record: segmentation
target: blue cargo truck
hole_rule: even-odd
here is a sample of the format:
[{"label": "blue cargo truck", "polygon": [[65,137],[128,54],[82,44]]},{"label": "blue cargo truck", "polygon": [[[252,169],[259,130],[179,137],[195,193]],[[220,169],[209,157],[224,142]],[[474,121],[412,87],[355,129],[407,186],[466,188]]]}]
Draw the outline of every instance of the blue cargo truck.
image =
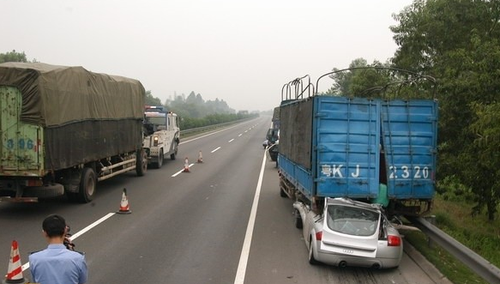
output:
[{"label": "blue cargo truck", "polygon": [[438,107],[436,100],[390,100],[317,95],[283,102],[280,108],[280,139],[279,156],[280,194],[306,203],[314,210],[319,210],[327,197],[342,197],[374,203],[381,203],[389,214],[419,215],[429,210],[434,194],[436,164]]}]

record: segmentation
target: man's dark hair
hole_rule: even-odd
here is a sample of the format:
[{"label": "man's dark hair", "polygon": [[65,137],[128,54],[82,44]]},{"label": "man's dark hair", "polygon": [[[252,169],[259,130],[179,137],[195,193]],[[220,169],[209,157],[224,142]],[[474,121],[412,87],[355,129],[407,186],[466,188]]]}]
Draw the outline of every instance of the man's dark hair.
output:
[{"label": "man's dark hair", "polygon": [[49,237],[59,237],[64,235],[66,227],[66,223],[64,218],[58,215],[54,214],[45,218],[42,224],[43,229]]}]

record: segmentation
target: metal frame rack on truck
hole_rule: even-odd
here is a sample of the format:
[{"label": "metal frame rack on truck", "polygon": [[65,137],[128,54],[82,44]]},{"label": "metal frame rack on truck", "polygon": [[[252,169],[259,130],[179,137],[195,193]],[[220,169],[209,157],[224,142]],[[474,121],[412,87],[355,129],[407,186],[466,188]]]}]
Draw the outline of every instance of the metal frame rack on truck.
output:
[{"label": "metal frame rack on truck", "polygon": [[88,202],[93,199],[97,182],[128,171],[135,170],[142,177],[147,169],[147,158],[142,148],[143,135],[142,130],[145,90],[139,81],[123,77],[90,72],[81,67],[58,66],[40,63],[1,63],[0,68],[0,190],[3,200],[33,202],[42,197],[52,197],[65,194],[72,200]]},{"label": "metal frame rack on truck", "polygon": [[[430,209],[434,193],[437,146],[438,105],[432,93],[423,99],[406,99],[401,96],[413,96],[423,90],[422,86],[415,88],[416,83],[422,81],[431,86],[436,85],[431,77],[423,76],[402,70],[387,68],[350,68],[327,73],[316,81],[316,91],[321,78],[343,72],[350,72],[360,69],[384,70],[388,74],[398,74],[395,80],[379,88],[370,88],[378,92],[374,97],[356,97],[317,95],[303,97],[306,91],[314,90],[314,85],[309,82],[291,97],[287,92],[280,107],[280,137],[279,156],[280,192],[283,197],[287,196],[305,202],[314,209],[322,206],[325,197],[343,197],[373,203],[382,203],[389,214],[419,215]],[[288,83],[294,86],[300,85],[304,77]]]}]

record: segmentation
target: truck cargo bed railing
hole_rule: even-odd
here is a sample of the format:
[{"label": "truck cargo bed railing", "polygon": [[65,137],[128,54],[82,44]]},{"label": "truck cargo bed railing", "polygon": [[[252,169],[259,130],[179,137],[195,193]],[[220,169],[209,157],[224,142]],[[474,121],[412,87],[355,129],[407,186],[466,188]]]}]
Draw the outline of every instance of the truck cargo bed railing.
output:
[{"label": "truck cargo bed railing", "polygon": [[[314,86],[311,82],[310,76],[307,74],[303,76],[294,79],[287,83],[283,85],[281,93],[281,97],[282,101],[295,100],[304,98],[307,91],[307,97],[311,97],[314,93]],[[307,78],[307,82],[303,82],[306,80]]]}]

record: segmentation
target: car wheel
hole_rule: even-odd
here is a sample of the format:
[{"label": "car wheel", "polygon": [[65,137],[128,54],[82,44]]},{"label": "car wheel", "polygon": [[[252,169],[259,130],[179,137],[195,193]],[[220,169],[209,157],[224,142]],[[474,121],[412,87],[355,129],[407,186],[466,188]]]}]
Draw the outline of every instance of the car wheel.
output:
[{"label": "car wheel", "polygon": [[309,248],[308,258],[309,260],[309,264],[314,265],[320,264],[319,263],[314,257],[313,247],[313,243],[312,242],[314,241],[311,235],[310,239]]},{"label": "car wheel", "polygon": [[83,168],[82,172],[79,191],[78,196],[79,201],[83,203],[86,203],[90,202],[93,198],[95,194],[96,182],[97,182],[96,178],[96,174],[92,168]]},{"label": "car wheel", "polygon": [[303,224],[302,221],[301,216],[298,210],[296,209],[294,213],[295,218],[294,219],[295,227],[299,229],[302,229],[303,228]]}]

